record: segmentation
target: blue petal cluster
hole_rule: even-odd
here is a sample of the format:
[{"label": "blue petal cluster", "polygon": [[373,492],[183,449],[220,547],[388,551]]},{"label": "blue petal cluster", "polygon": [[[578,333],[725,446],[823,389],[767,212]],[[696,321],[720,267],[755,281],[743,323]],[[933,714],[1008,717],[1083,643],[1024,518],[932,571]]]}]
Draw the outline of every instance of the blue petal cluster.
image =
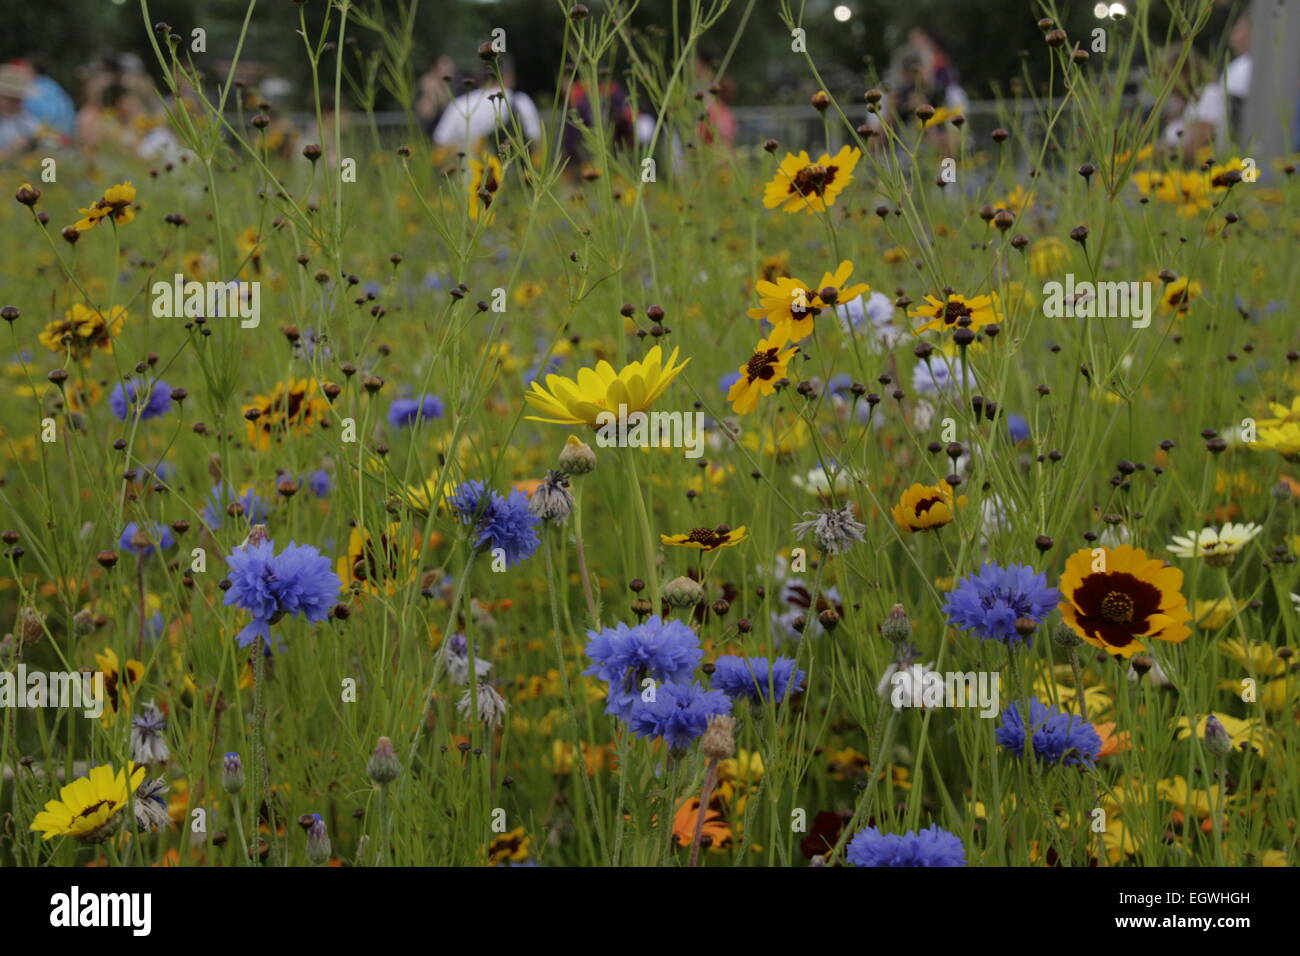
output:
[{"label": "blue petal cluster", "polygon": [[527,494],[515,489],[507,497],[488,490],[482,481],[472,480],[461,484],[449,500],[450,507],[464,524],[473,524],[475,531],[474,547],[483,550],[503,549],[507,568],[511,567],[532,556],[541,543],[534,529],[541,521],[529,511]]},{"label": "blue petal cluster", "polygon": [[218,482],[210,491],[208,504],[203,508],[201,515],[205,524],[212,530],[220,529],[230,504],[239,503],[243,509],[241,519],[250,525],[264,523],[269,512],[269,507],[266,501],[250,488],[241,493],[222,482]]},{"label": "blue petal cluster", "polygon": [[691,628],[674,619],[665,621],[656,615],[633,627],[623,623],[599,632],[588,631],[589,641],[584,650],[595,663],[583,673],[605,680],[609,686],[606,713],[626,718],[640,698],[643,680],[651,678],[657,685],[690,681],[693,672],[704,656],[697,635]]},{"label": "blue petal cluster", "polygon": [[730,713],[731,700],[720,691],[706,690],[696,682],[663,684],[656,687],[653,701],[637,700],[627,718],[628,727],[638,736],[649,738],[662,737],[673,751],[685,751],[707,728],[709,718],[714,715]]},{"label": "blue petal cluster", "polygon": [[712,675],[712,686],[734,700],[745,699],[756,702],[766,699],[770,693],[777,702],[783,701],[788,693],[799,688],[806,677],[806,672],[797,669],[797,662],[792,658],[779,658],[771,665],[766,657],[743,658],[733,655],[724,655],[714,662],[715,669]]},{"label": "blue petal cluster", "polygon": [[904,834],[883,834],[875,827],[870,827],[857,834],[846,847],[846,858],[851,865],[863,867],[959,867],[966,864],[964,847],[959,837],[932,824],[929,828],[917,832],[909,830]]},{"label": "blue petal cluster", "polygon": [[302,615],[312,624],[325,620],[337,599],[342,583],[331,567],[331,561],[313,546],[291,543],[279,555],[275,554],[273,541],[266,541],[237,548],[228,556],[230,588],[226,592],[223,604],[237,606],[249,612],[254,619],[237,635],[237,642],[244,647],[259,636],[270,641],[270,626],[286,615]]},{"label": "blue petal cluster", "polygon": [[[125,527],[119,540],[120,549],[137,555],[142,558],[150,556],[158,549],[167,550],[175,546],[175,539],[171,529],[154,522],[149,522],[144,526],[132,521]],[[137,544],[134,540],[142,529],[147,542],[143,544]]]},{"label": "blue petal cluster", "polygon": [[442,400],[435,395],[425,394],[416,399],[404,398],[395,400],[390,407],[387,418],[390,425],[394,427],[406,427],[414,425],[420,420],[441,419],[444,414],[444,406]]},{"label": "blue petal cluster", "polygon": [[[118,383],[110,395],[109,401],[110,409],[118,420],[125,421],[130,416],[143,421],[164,416],[170,409],[172,387],[165,382],[158,380],[151,383],[141,379],[135,379]],[[147,389],[147,397],[143,395]]]},{"label": "blue petal cluster", "polygon": [[972,631],[982,639],[994,639],[1009,645],[1032,642],[1016,631],[1015,622],[1020,618],[1029,618],[1039,625],[1061,600],[1060,591],[1047,585],[1046,576],[1027,566],[1013,565],[1004,568],[992,563],[984,563],[977,572],[961,579],[943,609],[952,626],[958,629]]},{"label": "blue petal cluster", "polygon": [[[1091,768],[1100,754],[1102,742],[1093,725],[1077,715],[1062,712],[1036,698],[1031,698],[1026,702],[1022,701],[1007,708],[1001,715],[1001,727],[995,731],[997,745],[1018,757],[1024,755],[1026,733],[1032,734],[1032,746],[1037,759],[1045,765],[1083,765]],[[1029,727],[1027,732],[1024,714],[1027,708],[1029,715]]]}]

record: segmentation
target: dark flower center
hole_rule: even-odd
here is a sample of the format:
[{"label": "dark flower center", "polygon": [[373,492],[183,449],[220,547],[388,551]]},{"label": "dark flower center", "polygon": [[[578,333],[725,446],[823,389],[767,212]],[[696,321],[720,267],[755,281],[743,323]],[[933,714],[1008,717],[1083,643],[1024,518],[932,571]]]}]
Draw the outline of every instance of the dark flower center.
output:
[{"label": "dark flower center", "polygon": [[763,352],[754,354],[746,365],[746,375],[750,383],[760,379],[767,381],[774,377],[779,348],[771,348]]},{"label": "dark flower center", "polygon": [[834,180],[837,170],[835,166],[810,165],[800,170],[793,179],[787,192],[803,195],[815,194],[821,196]]},{"label": "dark flower center", "polygon": [[699,527],[692,530],[688,536],[688,542],[699,544],[708,549],[714,548],[726,542],[727,537],[710,528]]},{"label": "dark flower center", "polygon": [[942,317],[945,324],[951,325],[961,319],[972,315],[972,311],[965,303],[954,300],[949,300],[941,309],[936,311],[936,317]]},{"label": "dark flower center", "polygon": [[1131,621],[1136,607],[1134,599],[1129,595],[1120,591],[1110,591],[1102,600],[1099,607],[1100,616],[1110,621],[1119,622]]},{"label": "dark flower center", "polygon": [[106,800],[102,800],[88,806],[76,815],[77,818],[88,817],[92,816],[98,809],[106,805],[110,804],[111,801]]},{"label": "dark flower center", "polygon": [[944,501],[941,496],[932,496],[920,500],[916,504],[914,510],[915,515],[919,517],[928,511],[931,507]]}]

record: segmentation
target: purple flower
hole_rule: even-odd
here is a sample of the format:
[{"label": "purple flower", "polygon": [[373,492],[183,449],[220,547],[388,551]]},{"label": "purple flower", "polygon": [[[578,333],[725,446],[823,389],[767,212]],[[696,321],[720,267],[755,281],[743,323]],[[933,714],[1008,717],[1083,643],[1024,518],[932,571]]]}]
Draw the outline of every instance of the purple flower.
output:
[{"label": "purple flower", "polygon": [[633,628],[623,622],[599,632],[588,631],[589,642],[584,650],[595,663],[583,673],[596,676],[609,684],[606,713],[626,718],[641,696],[645,679],[659,684],[690,681],[693,672],[703,658],[697,635],[691,628],[674,619],[665,621],[655,614]]},{"label": "purple flower", "polygon": [[1057,588],[1047,586],[1046,576],[1027,566],[1013,565],[1004,568],[992,563],[984,563],[979,571],[962,579],[951,593],[944,609],[953,627],[973,632],[983,640],[994,639],[1011,646],[1023,641],[1028,645],[1032,643],[1029,637],[1022,637],[1016,628],[1016,621],[1024,617],[1039,625],[1062,599]]},{"label": "purple flower", "polygon": [[757,703],[769,697],[769,692],[777,702],[783,701],[790,692],[799,688],[806,677],[806,672],[797,669],[795,658],[779,658],[771,665],[766,657],[743,658],[733,655],[723,655],[714,662],[715,671],[712,675],[712,685],[734,700],[747,699]]},{"label": "purple flower", "polygon": [[[170,410],[171,393],[172,389],[166,382],[159,380],[150,383],[138,378],[117,384],[109,398],[109,406],[117,419],[125,422],[129,416],[144,420],[162,417]],[[149,390],[146,397],[143,393],[145,389]]]},{"label": "purple flower", "polygon": [[311,623],[318,623],[328,618],[342,584],[332,569],[330,559],[311,546],[292,543],[276,556],[273,541],[264,541],[234,549],[228,558],[230,587],[225,594],[224,604],[237,606],[249,612],[254,619],[237,635],[237,642],[244,647],[259,636],[270,640],[270,626],[286,615],[302,615]]},{"label": "purple flower", "polygon": [[404,398],[395,400],[390,407],[387,418],[390,425],[394,427],[407,427],[415,425],[421,420],[440,419],[444,414],[444,405],[439,397],[426,394],[414,399]]},{"label": "purple flower", "polygon": [[730,713],[731,700],[723,692],[706,690],[696,682],[687,683],[663,683],[654,688],[653,700],[648,701],[638,698],[627,718],[628,726],[636,735],[647,738],[663,737],[673,751],[683,751],[706,730],[710,716]]},{"label": "purple flower", "polygon": [[960,867],[966,864],[964,848],[961,839],[933,824],[928,828],[918,832],[910,830],[901,835],[881,833],[876,827],[870,827],[860,832],[851,840],[846,849],[846,858],[851,865],[862,867]]},{"label": "purple flower", "polygon": [[527,494],[515,489],[507,497],[487,489],[483,482],[474,480],[462,483],[449,500],[450,509],[461,519],[461,523],[474,525],[474,546],[481,550],[503,550],[507,568],[511,567],[532,556],[540,545],[535,529],[541,520],[529,511]]},{"label": "purple flower", "polygon": [[[1031,734],[1033,750],[1038,760],[1045,765],[1083,765],[1091,768],[1100,754],[1102,743],[1092,724],[1077,715],[1062,712],[1036,698],[1009,706],[1001,716],[1002,726],[995,732],[996,744],[1019,758],[1024,755],[1026,734]],[[1027,708],[1029,715],[1029,727],[1027,731],[1024,712]]]},{"label": "purple flower", "polygon": [[243,508],[241,518],[250,525],[264,523],[269,511],[269,505],[250,488],[246,488],[242,493],[238,493],[231,487],[219,481],[211,490],[208,503],[201,513],[204,522],[213,530],[219,529],[229,506],[237,503]]},{"label": "purple flower", "polygon": [[158,549],[166,550],[175,546],[175,539],[170,529],[154,522],[143,525],[133,522],[125,527],[119,540],[119,548],[143,558],[150,556]]}]

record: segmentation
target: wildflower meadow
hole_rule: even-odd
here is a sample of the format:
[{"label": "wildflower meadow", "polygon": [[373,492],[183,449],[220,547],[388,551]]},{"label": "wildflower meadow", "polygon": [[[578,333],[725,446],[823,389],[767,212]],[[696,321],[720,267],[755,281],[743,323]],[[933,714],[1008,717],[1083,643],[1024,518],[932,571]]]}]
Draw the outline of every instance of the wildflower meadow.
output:
[{"label": "wildflower meadow", "polygon": [[[713,32],[732,0],[681,0],[656,30],[628,29],[629,1],[565,5],[557,94],[531,136],[516,108],[470,146],[436,146],[414,126],[375,123],[375,91],[414,98],[409,18],[434,14],[417,2],[302,1],[281,53],[310,66],[309,117],[297,132],[236,73],[263,4],[248,2],[237,46],[194,52],[192,23],[162,23],[148,0],[129,0],[157,85],[157,125],[177,143],[171,154],[33,152],[3,160],[0,433],[0,864],[10,867],[870,867],[1284,867],[1297,861],[1300,604],[1300,281],[1294,156],[1256,157],[1246,141],[1184,161],[1160,143],[1158,116],[1183,67],[1153,48],[1196,39],[1212,12],[1211,0],[1137,1],[1101,22],[1105,42],[1068,32],[1056,0],[1023,4],[1036,36],[1022,83],[993,116],[931,106],[893,111],[871,65],[855,86],[827,83],[802,3],[749,3],[745,30],[774,33],[818,93],[802,103],[804,139],[726,140],[711,123],[693,63],[702,42],[743,59],[744,39]],[[612,76],[647,119],[643,141],[620,143],[598,99]],[[574,162],[561,146],[576,83],[595,101]],[[490,74],[525,37],[503,21],[477,50]]]}]

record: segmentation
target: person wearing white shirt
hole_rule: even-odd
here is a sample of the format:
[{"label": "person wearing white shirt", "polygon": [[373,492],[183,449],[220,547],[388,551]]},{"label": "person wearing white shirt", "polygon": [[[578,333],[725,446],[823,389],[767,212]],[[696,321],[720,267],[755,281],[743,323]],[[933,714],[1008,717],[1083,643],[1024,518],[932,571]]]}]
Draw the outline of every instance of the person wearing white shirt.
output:
[{"label": "person wearing white shirt", "polygon": [[513,72],[502,66],[502,78],[504,88],[496,83],[495,75],[479,88],[457,97],[446,107],[433,132],[433,141],[440,146],[456,146],[468,154],[481,141],[491,136],[498,127],[508,131],[513,128],[512,114],[527,140],[539,139],[541,131],[540,116],[533,100],[524,93],[513,90]]}]

